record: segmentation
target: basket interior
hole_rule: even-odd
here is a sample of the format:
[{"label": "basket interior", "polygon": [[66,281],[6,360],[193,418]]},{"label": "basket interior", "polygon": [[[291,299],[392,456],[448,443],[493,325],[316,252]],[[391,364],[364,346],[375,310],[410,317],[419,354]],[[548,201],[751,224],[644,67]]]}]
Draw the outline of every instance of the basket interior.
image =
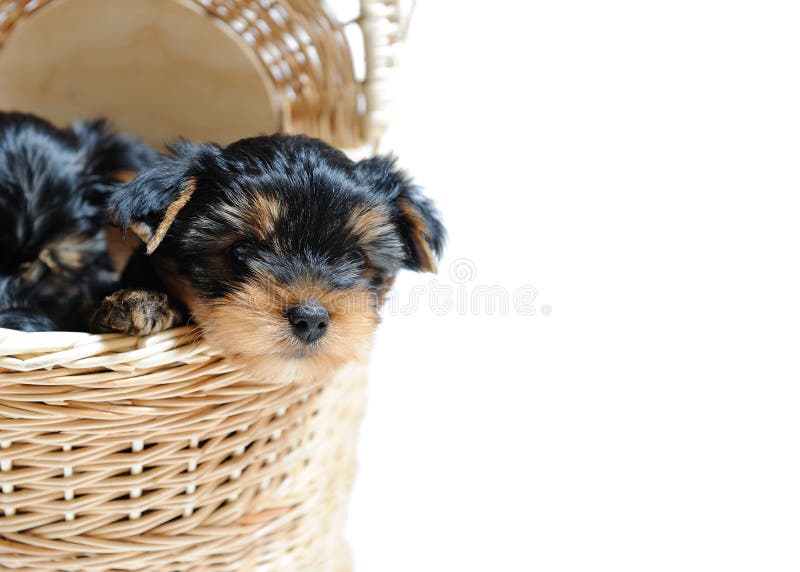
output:
[{"label": "basket interior", "polygon": [[[0,6],[0,108],[34,112],[62,125],[80,117],[109,116],[120,127],[157,146],[181,136],[224,144],[243,137],[278,131],[301,132],[318,136],[340,147],[354,148],[364,144],[366,106],[363,83],[356,76],[347,30],[354,25],[339,21],[322,2],[302,0],[252,1],[214,0],[30,0]],[[363,48],[357,65],[364,73]]]}]

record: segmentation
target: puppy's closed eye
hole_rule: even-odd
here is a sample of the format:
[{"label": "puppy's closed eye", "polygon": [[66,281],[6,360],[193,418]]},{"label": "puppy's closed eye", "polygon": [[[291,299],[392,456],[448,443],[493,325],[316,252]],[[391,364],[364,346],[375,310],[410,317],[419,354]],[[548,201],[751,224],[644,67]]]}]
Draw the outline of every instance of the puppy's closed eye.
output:
[{"label": "puppy's closed eye", "polygon": [[245,272],[249,270],[251,261],[258,249],[258,245],[252,242],[246,241],[241,241],[235,243],[228,248],[228,255],[233,266],[238,272]]}]

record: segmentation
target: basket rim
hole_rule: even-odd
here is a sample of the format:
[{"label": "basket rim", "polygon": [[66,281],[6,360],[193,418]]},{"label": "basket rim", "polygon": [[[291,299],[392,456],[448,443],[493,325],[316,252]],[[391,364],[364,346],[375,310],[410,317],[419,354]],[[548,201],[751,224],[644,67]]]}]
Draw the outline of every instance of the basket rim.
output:
[{"label": "basket rim", "polygon": [[200,330],[195,326],[181,326],[147,336],[131,336],[117,333],[95,334],[84,332],[50,331],[31,332],[0,328],[0,376],[5,372],[28,372],[38,370],[49,370],[57,367],[80,370],[103,368],[114,371],[130,371],[163,367],[179,364],[189,364],[207,362],[219,356],[220,352],[214,349],[200,337]]}]

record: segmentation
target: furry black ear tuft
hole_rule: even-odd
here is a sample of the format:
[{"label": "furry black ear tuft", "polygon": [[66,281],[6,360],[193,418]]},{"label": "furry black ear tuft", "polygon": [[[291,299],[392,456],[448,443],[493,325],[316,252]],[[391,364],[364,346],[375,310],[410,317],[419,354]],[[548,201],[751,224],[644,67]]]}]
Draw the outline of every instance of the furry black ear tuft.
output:
[{"label": "furry black ear tuft", "polygon": [[69,129],[64,131],[64,135],[72,138],[80,154],[76,156],[81,162],[82,183],[78,187],[83,200],[99,209],[98,215],[103,214],[97,221],[105,220],[105,207],[110,196],[117,183],[132,179],[140,169],[155,164],[159,155],[135,137],[115,131],[108,121],[102,119],[75,122]]},{"label": "furry black ear tuft", "polygon": [[83,151],[88,170],[104,175],[113,180],[122,181],[131,179],[140,170],[156,163],[160,156],[140,140],[133,136],[115,131],[106,119],[95,119],[94,120],[78,121],[72,124],[71,130]]},{"label": "furry black ear tuft", "polygon": [[124,234],[129,230],[138,236],[146,245],[147,254],[152,254],[164,238],[179,212],[190,199],[196,188],[196,179],[199,173],[201,160],[209,155],[217,156],[219,148],[212,145],[196,145],[184,141],[170,147],[171,156],[164,158],[154,166],[143,170],[130,182],[121,186],[112,196],[109,204],[111,220],[122,229]]},{"label": "furry black ear tuft", "polygon": [[446,238],[446,230],[441,222],[439,214],[432,201],[423,195],[422,191],[407,175],[397,168],[395,158],[380,156],[360,161],[356,166],[357,174],[373,191],[386,197],[393,206],[396,224],[403,238],[407,250],[406,267],[413,270],[436,273],[437,269],[437,261],[441,256]]}]

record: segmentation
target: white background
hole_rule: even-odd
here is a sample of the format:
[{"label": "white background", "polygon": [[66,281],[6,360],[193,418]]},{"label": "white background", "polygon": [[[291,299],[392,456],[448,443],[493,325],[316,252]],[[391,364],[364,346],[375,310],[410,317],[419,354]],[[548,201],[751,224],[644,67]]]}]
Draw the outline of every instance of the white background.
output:
[{"label": "white background", "polygon": [[[368,413],[361,433],[360,466],[348,528],[358,572],[459,571],[795,571],[800,569],[800,395],[798,388],[800,201],[800,17],[793,2],[633,1],[484,2],[420,1],[402,62],[396,123],[388,141],[406,167],[439,203],[452,237],[437,282],[469,292],[480,286],[501,286],[511,295],[526,284],[537,289],[533,316],[475,308],[436,313],[424,299],[412,314],[390,313],[381,326],[374,355]],[[432,277],[406,274],[396,286],[400,301]],[[475,280],[454,282],[449,270],[461,258],[471,262]]]}]

